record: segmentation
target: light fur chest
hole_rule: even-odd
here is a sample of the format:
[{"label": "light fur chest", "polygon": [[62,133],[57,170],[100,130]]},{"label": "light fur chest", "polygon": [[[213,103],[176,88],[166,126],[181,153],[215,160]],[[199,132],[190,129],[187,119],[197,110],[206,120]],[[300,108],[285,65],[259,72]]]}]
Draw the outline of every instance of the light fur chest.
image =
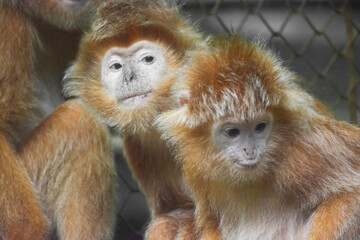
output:
[{"label": "light fur chest", "polygon": [[233,198],[228,204],[217,206],[218,214],[220,221],[220,227],[224,240],[301,240],[306,239],[309,231],[309,222],[310,217],[305,213],[299,210],[299,206],[290,201],[285,201],[275,194],[262,188],[246,189],[242,194],[233,192],[226,197],[236,198],[235,202]]}]

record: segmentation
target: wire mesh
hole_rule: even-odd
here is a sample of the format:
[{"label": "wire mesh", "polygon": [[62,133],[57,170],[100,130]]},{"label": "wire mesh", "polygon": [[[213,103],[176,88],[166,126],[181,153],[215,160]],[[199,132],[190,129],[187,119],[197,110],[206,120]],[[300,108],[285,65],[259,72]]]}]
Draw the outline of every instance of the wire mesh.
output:
[{"label": "wire mesh", "polygon": [[[196,22],[204,32],[217,35],[232,32],[236,32],[248,39],[261,38],[283,59],[285,64],[302,78],[304,87],[325,103],[334,113],[338,119],[359,124],[360,118],[360,1],[340,0],[187,0],[181,2],[183,6],[183,12]],[[146,202],[139,190],[129,171],[123,158],[117,153],[120,186],[119,191],[119,209],[116,239],[134,240],[141,239],[141,234],[149,217],[149,213],[146,207]]]},{"label": "wire mesh", "polygon": [[227,32],[236,32],[250,39],[255,37],[264,39],[268,44],[276,52],[285,60],[286,64],[303,78],[305,87],[316,96],[326,103],[339,119],[357,123],[360,115],[359,103],[360,99],[359,75],[360,71],[360,62],[355,60],[360,57],[360,44],[359,35],[360,19],[359,8],[360,2],[356,1],[340,0],[335,1],[313,0],[287,0],[283,1],[277,0],[195,0],[187,2],[185,6],[191,17],[197,20],[204,31],[216,34]]}]

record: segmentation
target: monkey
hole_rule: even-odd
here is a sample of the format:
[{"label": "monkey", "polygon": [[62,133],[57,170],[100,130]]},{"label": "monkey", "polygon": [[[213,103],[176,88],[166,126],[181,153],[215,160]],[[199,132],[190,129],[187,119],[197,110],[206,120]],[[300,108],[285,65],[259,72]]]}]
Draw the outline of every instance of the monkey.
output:
[{"label": "monkey", "polygon": [[[192,208],[192,200],[184,186],[180,170],[173,159],[172,152],[160,138],[160,134],[153,126],[153,121],[158,114],[175,106],[177,103],[169,101],[169,90],[177,71],[186,61],[187,52],[202,45],[203,35],[181,15],[176,5],[167,4],[163,1],[147,1],[134,0],[105,5],[99,12],[99,17],[88,32],[84,34],[77,57],[73,64],[68,70],[64,80],[64,96],[77,98],[86,109],[115,131],[123,138],[125,157],[146,198],[151,214],[152,221],[146,235],[146,239],[173,239],[176,231],[171,231],[167,228],[172,224],[177,225],[178,218],[174,217],[172,223],[161,224],[163,217],[173,211],[177,211],[179,216],[186,215],[187,210]],[[184,209],[184,214],[179,213]]]},{"label": "monkey", "polygon": [[[114,223],[115,177],[107,141],[108,133],[93,117],[82,110],[81,105],[72,100],[66,103],[49,118],[44,120],[50,113],[64,102],[61,92],[61,81],[64,71],[68,64],[75,56],[82,31],[91,25],[93,13],[101,1],[70,1],[60,0],[40,1],[0,0],[0,63],[0,184],[0,239],[49,239],[54,233],[61,239],[110,239]],[[43,120],[42,125],[33,130]],[[97,179],[103,180],[100,184]]]},{"label": "monkey", "polygon": [[208,49],[192,52],[190,59],[181,69],[171,89],[173,101],[178,101],[182,107],[172,109],[163,113],[156,118],[155,124],[169,146],[174,148],[176,161],[181,165],[184,181],[193,195],[195,207],[195,231],[201,235],[201,239],[309,239],[313,240],[328,239],[358,239],[360,235],[360,177],[360,129],[354,125],[336,120],[322,103],[302,88],[297,79],[296,75],[285,67],[279,58],[261,43],[247,41],[235,34],[229,36],[216,37],[210,40]]}]

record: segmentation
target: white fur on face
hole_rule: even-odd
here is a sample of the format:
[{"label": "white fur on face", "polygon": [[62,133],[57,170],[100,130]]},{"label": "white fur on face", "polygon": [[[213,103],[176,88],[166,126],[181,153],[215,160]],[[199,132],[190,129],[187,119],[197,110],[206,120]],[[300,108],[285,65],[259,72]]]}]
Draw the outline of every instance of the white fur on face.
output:
[{"label": "white fur on face", "polygon": [[255,119],[247,121],[240,121],[233,119],[221,120],[214,124],[212,129],[214,141],[220,148],[226,159],[232,162],[236,168],[251,170],[249,169],[255,169],[262,159],[262,156],[266,149],[267,140],[270,135],[272,126],[272,115],[265,113],[256,117]]},{"label": "white fur on face", "polygon": [[127,48],[114,47],[107,51],[102,61],[101,76],[101,80],[107,92],[121,104],[129,108],[136,108],[144,106],[151,95],[165,77],[168,72],[168,67],[165,55],[165,50],[159,45],[155,43],[144,40],[136,43]]}]

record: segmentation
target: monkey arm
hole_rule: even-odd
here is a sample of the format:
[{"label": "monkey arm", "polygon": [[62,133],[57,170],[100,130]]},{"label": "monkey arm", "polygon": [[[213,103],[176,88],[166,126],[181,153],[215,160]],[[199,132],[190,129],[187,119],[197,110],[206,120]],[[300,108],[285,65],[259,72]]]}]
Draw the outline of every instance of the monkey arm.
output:
[{"label": "monkey arm", "polygon": [[112,238],[115,213],[115,191],[116,177],[114,163],[111,154],[107,129],[92,118],[75,99],[65,103],[39,125],[24,143],[19,152],[19,156],[43,198],[47,212],[56,226],[59,239],[95,240]]},{"label": "monkey arm", "polygon": [[314,240],[319,240],[326,239],[330,240],[337,239],[357,239],[360,235],[359,216],[360,218],[360,201],[358,193],[346,193],[338,196],[320,205],[311,218],[311,223],[310,228],[309,239]]},{"label": "monkey arm", "polygon": [[10,124],[13,126],[20,124],[29,117],[30,108],[29,103],[32,99],[31,95],[34,79],[34,68],[33,64],[34,44],[36,37],[36,30],[28,16],[17,9],[0,5],[0,61],[0,117],[0,129],[11,132]]},{"label": "monkey arm", "polygon": [[196,219],[197,229],[201,235],[201,240],[222,240],[221,232],[219,228],[219,224],[216,217],[214,215],[211,211],[211,208],[206,199],[195,201],[197,202],[196,209]]},{"label": "monkey arm", "polygon": [[196,175],[198,174],[193,175],[189,172],[185,172],[185,177],[190,185],[193,186],[193,195],[196,203],[195,216],[196,232],[201,236],[201,240],[223,240],[219,226],[219,221],[217,217],[212,210],[210,199],[213,195],[211,193],[209,183],[204,180],[201,175]]},{"label": "monkey arm", "polygon": [[0,227],[2,232],[0,235],[7,239],[19,240],[44,239],[44,240],[48,238],[47,234],[48,224],[41,210],[40,205],[33,187],[27,174],[16,158],[12,149],[3,134],[0,133]]}]

